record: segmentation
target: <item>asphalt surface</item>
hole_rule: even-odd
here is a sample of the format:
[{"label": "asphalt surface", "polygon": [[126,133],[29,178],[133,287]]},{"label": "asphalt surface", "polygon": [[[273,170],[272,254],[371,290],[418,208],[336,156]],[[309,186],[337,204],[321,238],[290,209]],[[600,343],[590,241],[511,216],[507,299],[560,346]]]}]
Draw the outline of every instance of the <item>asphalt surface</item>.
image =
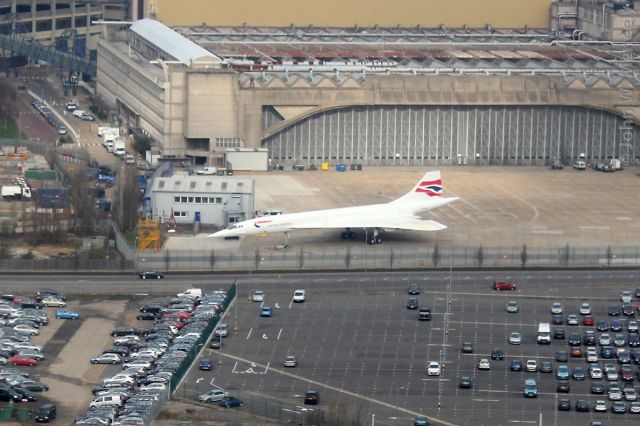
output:
[{"label": "asphalt surface", "polygon": [[[550,321],[549,307],[553,301],[562,301],[567,313],[577,313],[579,304],[586,299],[592,303],[595,320],[606,316],[607,306],[616,302],[622,289],[635,290],[639,277],[633,272],[557,272],[524,274],[524,282],[517,292],[496,293],[490,290],[491,281],[498,278],[517,279],[513,277],[482,274],[454,274],[450,287],[447,274],[357,274],[316,277],[287,275],[279,280],[245,277],[241,280],[237,311],[231,309],[224,320],[235,332],[225,339],[222,351],[205,350],[202,356],[211,357],[217,365],[212,372],[191,371],[177,395],[193,398],[213,385],[245,400],[244,410],[289,421],[299,421],[304,412],[313,420],[316,408],[301,405],[305,390],[314,389],[321,393],[321,408],[331,413],[343,412],[344,418],[357,419],[360,424],[370,421],[374,414],[376,424],[407,424],[418,413],[440,420],[441,424],[484,424],[539,423],[542,414],[542,424],[588,424],[593,420],[601,420],[608,424],[632,424],[640,418],[632,414],[556,412],[555,374],[510,372],[510,360],[551,360],[555,371],[557,364],[553,358],[555,351],[568,349],[566,341],[555,341],[550,345],[536,345],[535,340],[537,323]],[[417,312],[406,310],[407,286],[411,281],[421,285],[420,305],[431,307],[434,314],[432,322],[417,322]],[[578,399],[594,400],[608,398],[590,394],[590,378],[582,382],[573,382],[569,398],[574,406]],[[248,302],[253,289],[263,289],[267,295],[263,305],[274,308],[273,318],[260,318],[260,304]],[[505,350],[505,361],[491,361],[491,371],[477,371],[479,358],[487,358],[494,346]],[[536,400],[522,397],[523,380],[529,377],[537,379],[540,395]],[[426,376],[425,366],[428,361],[443,361],[446,369],[440,379]],[[308,291],[305,304],[292,304],[293,289],[302,287]],[[458,389],[458,378],[468,374],[475,382],[472,390]],[[507,338],[511,331],[522,332],[523,345],[507,345]],[[284,357],[289,354],[297,355],[299,362],[298,368],[283,368]],[[512,298],[520,303],[520,313],[506,314],[505,305]],[[462,341],[474,342],[475,354],[461,354]],[[584,359],[570,359],[569,366],[587,365]],[[587,328],[563,326],[570,332]]]}]

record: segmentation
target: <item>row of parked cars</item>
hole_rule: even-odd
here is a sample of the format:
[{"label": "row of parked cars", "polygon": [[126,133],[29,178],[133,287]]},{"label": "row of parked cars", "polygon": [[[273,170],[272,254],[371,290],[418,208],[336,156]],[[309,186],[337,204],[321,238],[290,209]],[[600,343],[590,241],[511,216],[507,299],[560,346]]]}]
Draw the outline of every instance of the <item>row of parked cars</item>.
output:
[{"label": "row of parked cars", "polygon": [[[10,293],[0,294],[0,400],[14,403],[35,402],[39,400],[38,393],[49,391],[48,385],[33,378],[31,373],[16,367],[34,367],[46,358],[42,347],[31,342],[31,337],[39,334],[40,328],[49,325],[49,315],[43,308],[54,305],[54,301],[58,301],[58,306],[67,304],[65,295],[52,289],[39,289],[34,297],[28,297]],[[35,420],[39,422],[48,422],[56,418],[57,410],[55,404],[46,403],[40,406],[36,412]]]},{"label": "row of parked cars", "polygon": [[32,102],[32,106],[39,111],[41,115],[45,118],[50,125],[54,127],[59,135],[66,135],[67,131],[66,127],[57,120],[49,107],[45,103],[35,99]]},{"label": "row of parked cars", "polygon": [[190,289],[169,300],[146,303],[139,307],[138,321],[153,321],[152,326],[147,328],[120,327],[110,332],[114,338],[113,347],[107,348],[100,354],[90,359],[92,364],[111,364],[122,369],[105,378],[102,382],[91,389],[95,399],[90,403],[89,409],[84,415],[76,419],[75,425],[97,424],[101,422],[114,425],[149,424],[169,397],[177,370],[184,371],[185,364],[192,361],[199,341],[212,320],[219,317],[226,303],[226,290],[218,290],[204,295],[199,289]]}]

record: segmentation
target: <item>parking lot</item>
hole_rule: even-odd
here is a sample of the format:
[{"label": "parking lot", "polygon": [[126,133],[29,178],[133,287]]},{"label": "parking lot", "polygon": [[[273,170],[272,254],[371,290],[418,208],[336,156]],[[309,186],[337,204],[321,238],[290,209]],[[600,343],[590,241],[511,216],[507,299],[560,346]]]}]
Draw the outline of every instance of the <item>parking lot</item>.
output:
[{"label": "parking lot", "polygon": [[[620,304],[619,295],[624,286],[593,280],[580,284],[578,296],[573,285],[559,286],[552,281],[524,284],[515,292],[493,292],[490,278],[481,283],[458,281],[420,279],[406,278],[375,280],[364,278],[357,282],[305,284],[305,279],[281,284],[250,279],[248,284],[241,284],[238,311],[231,310],[225,319],[232,331],[220,350],[206,349],[203,355],[214,360],[213,372],[192,370],[179,393],[191,397],[214,386],[246,401],[244,410],[289,419],[316,407],[303,405],[304,392],[311,389],[321,392],[321,409],[330,417],[340,413],[363,424],[371,423],[374,414],[376,424],[409,424],[415,415],[424,414],[448,424],[498,424],[523,423],[542,424],[587,424],[594,420],[616,425],[637,423],[638,414],[613,414],[606,395],[592,395],[589,374],[584,381],[570,380],[570,394],[556,394],[556,350],[570,351],[566,340],[553,339],[550,345],[537,345],[538,322],[551,322],[550,305],[556,300],[564,305],[565,314],[577,314],[582,301],[590,301],[594,319],[611,320],[606,311],[611,304]],[[418,297],[420,306],[432,308],[433,321],[417,321],[418,311],[406,309],[409,282],[417,282],[423,291]],[[553,373],[510,371],[511,360],[552,361]],[[504,350],[504,360],[490,360],[490,370],[481,371],[476,368],[480,358],[489,358],[493,348]],[[535,378],[539,393],[537,398],[523,398],[524,378]],[[445,362],[441,377],[426,376],[427,361]],[[293,290],[306,287],[306,303],[292,303]],[[256,289],[264,290],[266,295],[264,303],[249,302],[249,294]],[[562,398],[571,399],[571,412],[556,411],[557,401]],[[514,331],[522,333],[522,345],[508,345],[508,336]],[[574,411],[578,399],[590,401],[590,411],[586,413]],[[460,376],[471,376],[473,389],[459,389],[458,384]],[[607,413],[597,413],[592,410],[596,400],[607,400]],[[581,365],[587,373],[586,358],[569,358],[569,369]],[[286,355],[298,356],[297,368],[284,368]],[[506,313],[506,303],[512,299],[519,303],[519,313]],[[596,328],[564,325],[567,334]],[[273,308],[273,317],[260,317],[260,305]],[[473,344],[473,354],[462,353],[461,346],[466,340]],[[612,363],[620,367],[614,360],[599,360],[599,364]],[[632,363],[632,370],[637,374],[638,366]]]}]

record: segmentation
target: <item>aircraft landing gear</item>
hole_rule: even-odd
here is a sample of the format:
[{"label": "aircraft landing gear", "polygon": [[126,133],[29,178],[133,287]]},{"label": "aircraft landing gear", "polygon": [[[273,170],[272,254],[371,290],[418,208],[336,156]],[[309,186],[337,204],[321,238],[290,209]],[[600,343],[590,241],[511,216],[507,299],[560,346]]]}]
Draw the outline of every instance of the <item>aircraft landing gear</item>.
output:
[{"label": "aircraft landing gear", "polygon": [[372,232],[370,236],[367,236],[367,242],[369,245],[380,244],[382,243],[382,237],[381,232],[379,228],[373,228]]},{"label": "aircraft landing gear", "polygon": [[346,230],[341,233],[341,239],[345,240],[350,239],[354,239],[355,237],[355,233],[348,228],[346,228]]}]

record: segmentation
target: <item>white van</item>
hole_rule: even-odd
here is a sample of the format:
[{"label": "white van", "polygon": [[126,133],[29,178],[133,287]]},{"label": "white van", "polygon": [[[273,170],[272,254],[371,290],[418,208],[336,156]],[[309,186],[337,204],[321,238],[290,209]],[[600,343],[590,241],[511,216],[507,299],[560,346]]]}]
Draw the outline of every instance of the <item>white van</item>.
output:
[{"label": "white van", "polygon": [[189,297],[193,298],[198,299],[202,297],[202,289],[198,288],[190,288],[188,289],[187,289],[183,292],[177,294],[177,297]]},{"label": "white van", "polygon": [[72,114],[73,114],[74,117],[81,118],[85,113],[86,115],[86,111],[78,109],[75,109]]},{"label": "white van", "polygon": [[539,323],[537,338],[537,342],[540,344],[550,344],[551,340],[550,328],[550,324],[548,323]]},{"label": "white van", "polygon": [[97,408],[105,406],[117,406],[119,407],[123,405],[122,396],[115,394],[100,396],[90,403],[90,408]]},{"label": "white van", "polygon": [[293,302],[296,303],[301,303],[305,302],[305,290],[303,289],[296,289],[294,292],[293,298]]}]

